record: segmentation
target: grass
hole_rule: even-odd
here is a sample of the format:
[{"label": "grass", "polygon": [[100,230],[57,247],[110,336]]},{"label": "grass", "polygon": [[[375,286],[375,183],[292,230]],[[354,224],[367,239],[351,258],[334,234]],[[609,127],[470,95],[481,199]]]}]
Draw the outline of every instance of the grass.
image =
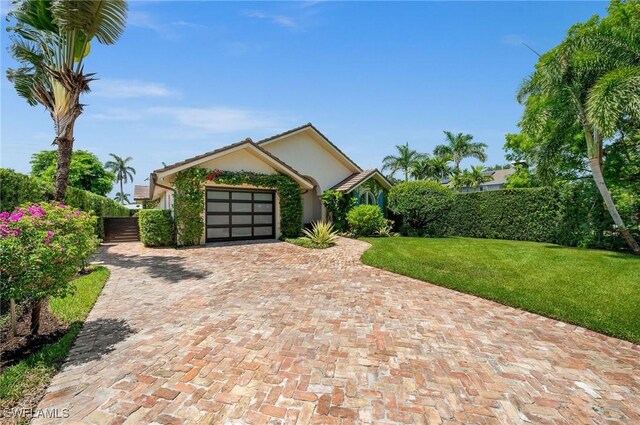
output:
[{"label": "grass", "polygon": [[330,247],[335,244],[318,244],[305,237],[299,237],[297,238],[286,238],[284,239],[286,242],[294,244],[302,247],[314,249],[325,249]]},{"label": "grass", "polygon": [[16,364],[4,370],[0,375],[0,410],[15,406],[17,402],[29,396],[43,388],[48,384],[62,362],[66,357],[74,340],[81,328],[83,323],[101,292],[110,274],[107,268],[98,265],[94,271],[73,281],[75,293],[64,298],[50,298],[49,307],[54,315],[69,326],[67,332],[57,341],[47,345],[40,350]]},{"label": "grass", "polygon": [[419,238],[398,237],[394,238],[365,238],[373,246],[362,256],[362,261],[366,264],[488,299],[634,342],[640,344],[640,258],[627,254],[598,250],[578,249],[543,243],[467,238]]}]

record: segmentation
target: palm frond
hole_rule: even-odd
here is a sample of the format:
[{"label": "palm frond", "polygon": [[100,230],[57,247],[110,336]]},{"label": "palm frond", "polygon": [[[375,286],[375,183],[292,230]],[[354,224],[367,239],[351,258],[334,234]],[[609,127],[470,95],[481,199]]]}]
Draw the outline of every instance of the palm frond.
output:
[{"label": "palm frond", "polygon": [[606,74],[592,87],[588,94],[587,111],[589,119],[600,131],[604,137],[611,137],[620,126],[621,121],[625,116],[634,121],[640,121],[640,67],[621,67]]}]

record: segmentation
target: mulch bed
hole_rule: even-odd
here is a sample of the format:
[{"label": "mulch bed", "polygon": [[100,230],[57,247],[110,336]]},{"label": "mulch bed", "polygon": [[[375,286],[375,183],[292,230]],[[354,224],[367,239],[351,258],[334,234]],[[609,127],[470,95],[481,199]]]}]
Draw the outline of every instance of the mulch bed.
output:
[{"label": "mulch bed", "polygon": [[69,325],[60,322],[49,310],[46,302],[41,312],[40,331],[38,335],[32,337],[29,330],[31,319],[31,309],[27,308],[21,309],[23,310],[17,319],[17,336],[12,336],[9,322],[0,330],[0,371],[7,367],[17,363],[21,360],[36,352],[44,346],[57,340],[64,335]]}]

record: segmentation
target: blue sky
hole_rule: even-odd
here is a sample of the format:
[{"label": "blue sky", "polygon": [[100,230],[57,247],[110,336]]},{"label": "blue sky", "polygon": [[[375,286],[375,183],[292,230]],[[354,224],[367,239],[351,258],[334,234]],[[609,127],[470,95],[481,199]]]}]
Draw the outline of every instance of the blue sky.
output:
[{"label": "blue sky", "polygon": [[[525,42],[542,53],[560,42],[569,26],[606,10],[607,2],[206,2],[131,1],[127,31],[115,46],[94,44],[85,71],[98,73],[90,94],[84,97],[85,113],[77,120],[75,149],[88,149],[104,161],[110,153],[133,157],[137,175],[134,183],[142,184],[152,169],[249,137],[257,140],[310,121],[362,167],[380,167],[382,157],[394,151],[394,145],[407,142],[415,149],[428,153],[443,140],[442,130],[469,133],[489,146],[487,165],[505,162],[502,149],[505,133],[515,132],[522,109],[515,99],[516,88],[536,63],[536,56],[521,43]],[[1,40],[1,165],[28,173],[30,155],[49,148],[54,133],[49,116],[41,107],[30,107],[17,96],[4,74],[13,64],[6,50],[9,41],[3,21]],[[3,0],[3,18],[7,3]]]}]

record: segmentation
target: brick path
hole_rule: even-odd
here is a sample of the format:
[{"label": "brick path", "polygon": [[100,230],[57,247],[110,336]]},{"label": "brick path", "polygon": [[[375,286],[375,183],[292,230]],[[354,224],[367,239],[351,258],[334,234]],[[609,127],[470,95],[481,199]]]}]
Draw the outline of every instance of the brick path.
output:
[{"label": "brick path", "polygon": [[112,275],[81,333],[62,372],[55,377],[39,408],[70,408],[72,423],[208,423],[307,424],[391,423],[472,424],[499,423],[640,423],[640,347],[532,314],[362,265],[358,259],[367,246],[364,242],[342,239],[337,247],[326,250],[309,250],[284,243],[229,245],[184,250],[146,249],[135,243],[105,247],[99,259],[111,267]]}]

